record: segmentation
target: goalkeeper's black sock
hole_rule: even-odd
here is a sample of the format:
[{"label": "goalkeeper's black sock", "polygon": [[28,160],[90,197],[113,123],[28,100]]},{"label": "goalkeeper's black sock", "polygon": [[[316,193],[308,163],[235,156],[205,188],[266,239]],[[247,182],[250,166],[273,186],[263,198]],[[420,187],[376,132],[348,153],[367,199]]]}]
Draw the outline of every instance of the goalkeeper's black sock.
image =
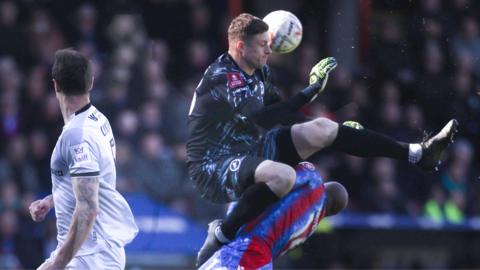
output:
[{"label": "goalkeeper's black sock", "polygon": [[338,133],[330,148],[339,151],[349,154],[362,157],[387,157],[402,160],[409,160],[409,144],[396,141],[391,138],[371,130],[363,129],[357,129],[341,125],[339,125]]},{"label": "goalkeeper's black sock", "polygon": [[215,233],[218,240],[225,243],[233,239],[240,227],[249,222],[258,216],[272,204],[279,200],[279,198],[268,186],[268,185],[262,182],[263,183],[257,183],[246,189],[246,190],[231,213],[226,218],[221,226],[220,230],[217,229]]}]

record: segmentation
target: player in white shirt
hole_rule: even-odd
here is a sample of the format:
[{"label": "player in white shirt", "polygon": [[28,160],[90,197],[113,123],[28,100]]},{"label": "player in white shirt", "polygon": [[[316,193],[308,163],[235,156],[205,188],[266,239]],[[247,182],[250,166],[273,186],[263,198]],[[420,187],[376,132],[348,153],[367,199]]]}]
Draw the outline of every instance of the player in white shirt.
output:
[{"label": "player in white shirt", "polygon": [[133,240],[138,231],[130,208],[126,201],[116,189],[115,150],[115,142],[108,119],[90,103],[89,93],[93,84],[92,68],[88,59],[74,50],[67,49],[56,51],[52,74],[55,91],[65,124],[53,152],[51,159],[52,194],[31,204],[30,211],[33,221],[42,221],[51,208],[55,207],[58,247],[42,265],[38,269],[123,269],[125,265],[125,257],[124,246]]}]

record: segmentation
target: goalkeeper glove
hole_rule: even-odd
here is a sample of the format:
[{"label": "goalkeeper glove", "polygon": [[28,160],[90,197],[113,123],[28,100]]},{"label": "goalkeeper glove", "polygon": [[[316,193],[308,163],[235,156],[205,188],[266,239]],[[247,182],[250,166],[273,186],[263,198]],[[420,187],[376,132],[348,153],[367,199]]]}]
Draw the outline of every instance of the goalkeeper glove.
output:
[{"label": "goalkeeper glove", "polygon": [[337,65],[337,60],[333,57],[328,57],[323,59],[312,68],[310,72],[309,78],[309,82],[310,86],[314,88],[316,91],[312,96],[310,101],[313,101],[318,95],[320,93],[325,89],[326,84],[328,80],[329,73],[334,69],[335,69]]}]

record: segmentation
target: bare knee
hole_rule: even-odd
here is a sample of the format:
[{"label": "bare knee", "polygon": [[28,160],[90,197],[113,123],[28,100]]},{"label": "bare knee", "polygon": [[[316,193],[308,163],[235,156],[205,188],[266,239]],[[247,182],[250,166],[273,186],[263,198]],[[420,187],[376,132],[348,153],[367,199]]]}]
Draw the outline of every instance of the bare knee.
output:
[{"label": "bare knee", "polygon": [[338,130],[338,124],[335,122],[327,118],[318,118],[311,121],[312,131],[315,131],[311,134],[312,138],[312,142],[317,145],[315,146],[325,147],[331,144],[335,138],[337,134]]},{"label": "bare knee", "polygon": [[312,155],[314,153],[332,144],[332,143],[337,135],[338,129],[338,124],[330,119],[324,118],[317,118],[313,120],[305,123],[299,124],[292,126],[292,139],[297,150],[301,157],[305,159]]},{"label": "bare knee", "polygon": [[296,176],[296,172],[292,167],[282,163],[276,162],[269,160],[265,160],[258,166],[255,172],[255,182],[262,182],[266,183],[269,187],[278,197],[282,197],[288,193],[292,189],[295,182]]}]

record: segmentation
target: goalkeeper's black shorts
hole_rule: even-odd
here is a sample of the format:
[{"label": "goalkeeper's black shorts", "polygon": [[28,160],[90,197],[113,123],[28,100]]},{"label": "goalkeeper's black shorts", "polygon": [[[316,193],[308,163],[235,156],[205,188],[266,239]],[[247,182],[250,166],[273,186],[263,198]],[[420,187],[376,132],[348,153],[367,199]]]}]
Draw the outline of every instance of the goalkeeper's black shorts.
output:
[{"label": "goalkeeper's black shorts", "polygon": [[189,174],[201,196],[210,201],[217,203],[225,203],[238,200],[246,188],[254,183],[254,173],[259,164],[265,160],[270,160],[284,163],[289,165],[294,166],[301,160],[292,142],[290,127],[281,127],[270,130],[262,137],[257,145],[247,152],[228,157],[220,158],[212,162],[193,164],[189,165]]}]

